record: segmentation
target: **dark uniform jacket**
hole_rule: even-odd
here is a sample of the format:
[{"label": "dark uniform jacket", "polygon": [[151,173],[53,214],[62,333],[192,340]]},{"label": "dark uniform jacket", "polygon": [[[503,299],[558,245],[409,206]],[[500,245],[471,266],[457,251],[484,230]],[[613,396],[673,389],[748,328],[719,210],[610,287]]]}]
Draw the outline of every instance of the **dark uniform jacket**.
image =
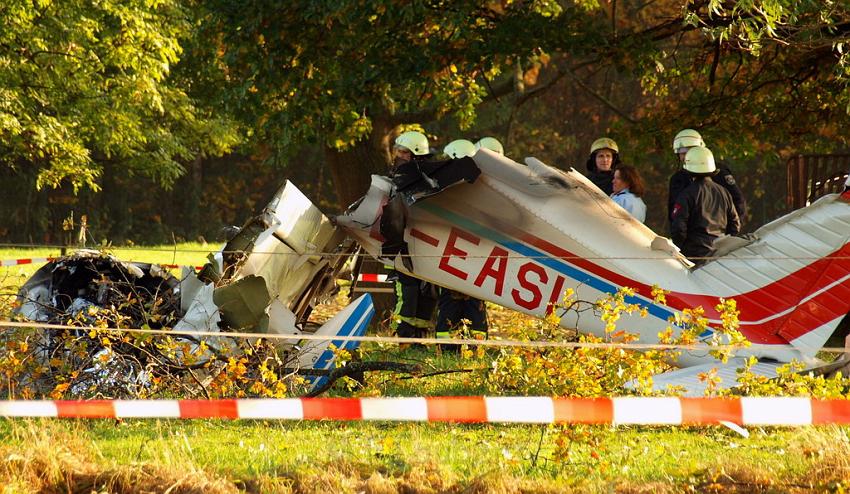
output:
[{"label": "dark uniform jacket", "polygon": [[[679,194],[673,209],[671,233],[672,239],[686,257],[710,257],[714,252],[712,245],[715,239],[724,234],[733,235],[740,233],[741,224],[730,194],[725,188],[714,182],[711,177],[698,177]],[[692,259],[698,264],[702,264],[706,260]]]},{"label": "dark uniform jacket", "polygon": [[[737,213],[742,223],[746,215],[747,209],[746,201],[742,191],[736,182],[729,168],[721,163],[718,163],[718,172],[714,179],[715,182],[723,186],[730,194]],[[669,182],[668,195],[668,218],[672,223],[673,209],[679,194],[691,183],[693,179],[691,174],[683,169],[681,169],[672,175]]]},{"label": "dark uniform jacket", "polygon": [[595,168],[592,170],[588,170],[587,177],[609,197],[613,192],[613,184],[612,182],[614,174],[614,170],[612,169],[608,171],[601,171]]}]

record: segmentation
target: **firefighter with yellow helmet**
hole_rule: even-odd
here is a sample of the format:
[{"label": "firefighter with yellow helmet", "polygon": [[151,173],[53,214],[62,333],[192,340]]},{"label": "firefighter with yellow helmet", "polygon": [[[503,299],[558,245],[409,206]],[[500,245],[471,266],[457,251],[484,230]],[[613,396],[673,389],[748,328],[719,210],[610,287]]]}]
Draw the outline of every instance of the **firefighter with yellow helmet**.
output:
[{"label": "firefighter with yellow helmet", "polygon": [[590,149],[590,155],[586,163],[587,172],[586,176],[609,197],[613,191],[613,181],[614,171],[621,162],[617,143],[612,139],[608,137],[602,137],[593,142]]},{"label": "firefighter with yellow helmet", "polygon": [[401,134],[395,139],[393,147],[393,165],[397,166],[403,163],[414,160],[422,160],[427,159],[430,155],[429,141],[425,135],[418,131],[406,131]]},{"label": "firefighter with yellow helmet", "polygon": [[[422,338],[427,337],[431,327],[431,318],[436,306],[435,289],[433,285],[414,277],[398,271],[393,270],[391,266],[387,266],[389,270],[388,281],[394,280],[396,302],[390,326],[399,337],[410,338]],[[416,131],[408,131],[401,134],[395,139],[393,149],[393,165],[396,169],[401,165],[408,162],[428,159],[431,155],[428,138],[423,133]]]}]

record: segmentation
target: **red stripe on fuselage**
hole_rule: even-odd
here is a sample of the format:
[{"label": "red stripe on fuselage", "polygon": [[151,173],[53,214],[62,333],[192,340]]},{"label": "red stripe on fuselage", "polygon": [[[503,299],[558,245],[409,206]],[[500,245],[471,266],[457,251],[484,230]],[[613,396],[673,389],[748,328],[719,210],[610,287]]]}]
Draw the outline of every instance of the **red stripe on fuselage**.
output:
[{"label": "red stripe on fuselage", "polygon": [[439,244],[439,240],[415,228],[411,228],[410,233],[412,237],[419,239],[425,242],[434,247],[437,247]]}]

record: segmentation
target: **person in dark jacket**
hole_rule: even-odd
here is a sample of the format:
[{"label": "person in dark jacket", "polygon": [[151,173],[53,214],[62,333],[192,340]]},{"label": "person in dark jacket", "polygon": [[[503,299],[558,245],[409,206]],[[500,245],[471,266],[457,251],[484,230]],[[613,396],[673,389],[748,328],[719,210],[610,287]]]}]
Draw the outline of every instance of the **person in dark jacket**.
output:
[{"label": "person in dark jacket", "polygon": [[[422,338],[427,337],[430,330],[432,315],[436,306],[436,299],[433,286],[429,283],[399,271],[391,270],[387,278],[395,281],[396,304],[391,323],[391,327],[399,337],[412,338]],[[425,161],[431,154],[427,137],[419,131],[408,131],[399,135],[394,142],[393,153],[393,165],[395,169],[406,163],[417,160]]]},{"label": "person in dark jacket", "polygon": [[615,141],[607,137],[603,137],[596,140],[592,143],[590,151],[590,156],[586,163],[587,172],[586,176],[606,194],[610,196],[614,190],[612,184],[614,171],[621,162],[618,147]]},{"label": "person in dark jacket", "polygon": [[[736,182],[729,167],[721,163],[716,162],[717,174],[714,178],[715,182],[723,186],[730,194],[739,217],[742,223],[746,215],[747,209],[746,200],[742,191]],[[690,129],[684,129],[675,136],[673,143],[673,151],[677,154],[679,163],[681,165],[688,150],[694,147],[706,147],[701,135],[696,130]],[[672,220],[673,207],[678,196],[693,180],[692,175],[682,168],[681,168],[670,177],[668,191],[668,219]]]},{"label": "person in dark jacket", "polygon": [[685,156],[684,168],[694,179],[679,195],[673,208],[672,221],[672,240],[679,248],[681,252],[698,266],[705,263],[714,253],[713,241],[723,235],[735,235],[739,233],[741,225],[730,194],[725,188],[715,183],[712,177],[718,175],[712,152],[706,147],[692,147]]},{"label": "person in dark jacket", "polygon": [[[437,302],[437,316],[435,328],[435,338],[445,340],[452,339],[459,335],[463,338],[482,339],[487,339],[489,329],[485,303],[481,300],[450,289],[440,287]],[[504,152],[500,143],[493,138],[484,138],[476,145],[465,139],[460,139],[450,142],[444,149],[444,154],[453,159],[473,156],[482,146],[500,154]],[[460,350],[460,345],[441,344],[440,348],[445,351],[456,352]],[[467,334],[460,334],[465,329]]]}]

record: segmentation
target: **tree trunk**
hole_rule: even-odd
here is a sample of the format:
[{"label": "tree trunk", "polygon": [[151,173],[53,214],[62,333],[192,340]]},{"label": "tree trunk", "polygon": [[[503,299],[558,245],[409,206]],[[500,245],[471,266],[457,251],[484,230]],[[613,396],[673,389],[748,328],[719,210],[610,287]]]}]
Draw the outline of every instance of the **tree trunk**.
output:
[{"label": "tree trunk", "polygon": [[325,156],[331,172],[338,200],[339,208],[343,210],[366,193],[370,184],[370,174],[386,174],[390,163],[389,142],[390,134],[394,127],[388,122],[376,119],[373,123],[373,130],[368,139],[357,142],[352,148],[341,152],[328,147],[325,148]]}]

